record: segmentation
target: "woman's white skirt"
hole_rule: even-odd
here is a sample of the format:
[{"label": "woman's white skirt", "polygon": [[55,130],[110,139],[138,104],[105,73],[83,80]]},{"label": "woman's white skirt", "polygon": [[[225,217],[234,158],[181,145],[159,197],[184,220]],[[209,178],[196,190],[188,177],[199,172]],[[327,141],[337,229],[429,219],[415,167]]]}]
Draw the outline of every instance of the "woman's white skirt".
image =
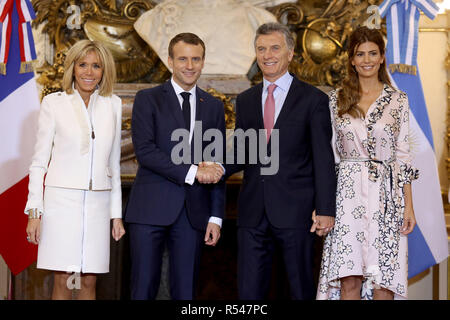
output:
[{"label": "woman's white skirt", "polygon": [[41,219],[41,235],[38,249],[37,268],[57,271],[91,273],[109,273],[110,243],[110,191],[89,191],[46,186],[44,194],[44,213]]}]

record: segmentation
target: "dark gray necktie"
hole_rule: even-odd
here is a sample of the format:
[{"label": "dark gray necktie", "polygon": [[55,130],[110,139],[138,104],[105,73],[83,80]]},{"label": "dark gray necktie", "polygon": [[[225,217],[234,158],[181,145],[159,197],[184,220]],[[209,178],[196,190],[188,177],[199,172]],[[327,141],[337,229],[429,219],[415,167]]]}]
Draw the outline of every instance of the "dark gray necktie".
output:
[{"label": "dark gray necktie", "polygon": [[186,127],[189,132],[190,130],[191,118],[190,103],[189,98],[191,94],[188,92],[182,92],[181,95],[183,99],[182,108],[182,110]]}]

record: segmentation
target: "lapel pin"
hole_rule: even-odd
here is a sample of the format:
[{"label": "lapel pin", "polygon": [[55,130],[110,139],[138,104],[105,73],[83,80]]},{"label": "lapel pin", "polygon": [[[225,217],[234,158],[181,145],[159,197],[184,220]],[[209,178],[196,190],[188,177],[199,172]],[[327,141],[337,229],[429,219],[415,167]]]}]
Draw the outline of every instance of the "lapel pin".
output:
[{"label": "lapel pin", "polygon": [[205,100],[202,98],[199,99],[201,103],[202,102]]}]

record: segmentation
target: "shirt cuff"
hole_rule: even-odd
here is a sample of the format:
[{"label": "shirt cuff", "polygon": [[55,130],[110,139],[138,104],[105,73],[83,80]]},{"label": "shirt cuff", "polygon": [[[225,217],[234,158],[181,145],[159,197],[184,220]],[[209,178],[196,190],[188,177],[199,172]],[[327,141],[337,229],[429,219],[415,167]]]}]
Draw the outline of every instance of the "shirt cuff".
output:
[{"label": "shirt cuff", "polygon": [[220,165],[223,170],[223,175],[225,175],[226,171],[224,167],[221,163],[215,162],[215,163]]},{"label": "shirt cuff", "polygon": [[222,219],[217,217],[211,216],[209,220],[209,222],[214,223],[218,225],[219,225],[220,229],[222,226]]},{"label": "shirt cuff", "polygon": [[199,166],[193,165],[192,164],[186,176],[185,181],[186,184],[193,185],[193,184],[195,181],[196,174]]}]

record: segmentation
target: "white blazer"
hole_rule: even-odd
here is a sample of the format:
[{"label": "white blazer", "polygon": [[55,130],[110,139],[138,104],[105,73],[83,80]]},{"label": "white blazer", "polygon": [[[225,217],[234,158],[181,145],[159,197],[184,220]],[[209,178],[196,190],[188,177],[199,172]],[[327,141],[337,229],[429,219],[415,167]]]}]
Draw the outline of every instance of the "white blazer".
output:
[{"label": "white blazer", "polygon": [[80,95],[75,91],[72,95],[65,92],[52,93],[44,97],[40,108],[37,138],[34,154],[29,171],[29,192],[25,212],[32,208],[37,208],[41,213],[45,214],[43,207],[43,192],[44,176],[46,173],[45,186],[88,190],[111,190],[111,218],[122,218],[121,196],[120,165],[121,116],[122,112],[121,99],[115,95],[104,97],[99,95],[97,90],[90,96],[90,115]]}]

